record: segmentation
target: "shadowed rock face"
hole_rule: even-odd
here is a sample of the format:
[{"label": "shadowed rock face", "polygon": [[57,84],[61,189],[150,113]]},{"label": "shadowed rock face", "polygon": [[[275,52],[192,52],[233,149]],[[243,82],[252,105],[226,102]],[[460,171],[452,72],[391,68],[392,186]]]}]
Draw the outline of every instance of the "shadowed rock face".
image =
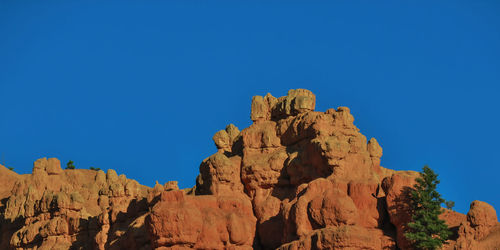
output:
[{"label": "shadowed rock face", "polygon": [[[367,140],[353,124],[354,118],[346,106],[321,112],[314,111],[316,96],[307,89],[289,90],[287,96],[276,98],[269,94],[252,98],[250,118],[254,123],[241,131],[232,124],[212,136],[218,152],[202,161],[195,188],[179,190],[176,182],[172,181],[149,188],[112,171],[62,170],[58,159],[40,159],[35,162],[32,174],[19,175],[0,165],[0,180],[3,184],[0,188],[0,249],[262,249],[409,249],[409,244],[403,235],[411,218],[408,206],[408,191],[419,173],[409,171],[393,171],[379,166],[383,150],[376,139]],[[447,210],[441,215],[455,234],[444,249],[498,249],[500,245],[500,229],[495,210],[484,202],[474,201],[467,215]]]}]

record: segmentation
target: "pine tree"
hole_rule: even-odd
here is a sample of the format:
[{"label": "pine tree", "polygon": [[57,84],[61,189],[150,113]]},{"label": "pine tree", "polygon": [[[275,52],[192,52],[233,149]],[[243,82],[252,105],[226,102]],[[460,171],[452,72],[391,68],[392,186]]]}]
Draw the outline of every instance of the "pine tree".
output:
[{"label": "pine tree", "polygon": [[455,202],[450,200],[451,201],[446,201],[445,204],[447,209],[452,210],[453,210],[454,205],[455,207]]},{"label": "pine tree", "polygon": [[432,250],[439,249],[451,234],[445,221],[439,219],[439,216],[442,212],[441,205],[444,201],[436,190],[436,186],[441,182],[437,178],[437,174],[427,166],[424,166],[419,178],[416,179],[417,185],[416,183],[410,193],[410,205],[412,213],[412,221],[408,224],[409,230],[405,235],[406,238],[412,242],[413,246],[417,249]]},{"label": "pine tree", "polygon": [[75,169],[74,162],[70,160],[67,164],[66,170],[67,169]]}]

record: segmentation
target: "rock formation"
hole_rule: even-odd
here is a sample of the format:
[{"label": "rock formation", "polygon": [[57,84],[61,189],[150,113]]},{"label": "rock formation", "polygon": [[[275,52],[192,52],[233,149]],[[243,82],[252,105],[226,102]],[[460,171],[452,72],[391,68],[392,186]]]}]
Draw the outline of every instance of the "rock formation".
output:
[{"label": "rock formation", "polygon": [[[34,163],[33,173],[28,175],[11,175],[10,179],[13,184],[9,185],[9,194],[1,197],[1,234],[0,249],[67,249],[71,248],[92,249],[121,249],[125,246],[135,246],[146,249],[150,249],[150,242],[143,225],[148,206],[145,198],[150,188],[141,185],[134,180],[127,179],[124,174],[119,176],[113,169],[106,172],[80,169],[76,170],[62,170],[58,158],[41,158]],[[2,168],[0,176],[4,176],[5,172]]]},{"label": "rock formation", "polygon": [[[411,249],[404,235],[411,217],[408,205],[408,191],[419,174],[411,171],[395,171],[381,167],[382,148],[374,137],[368,140],[353,123],[354,119],[347,107],[341,107],[323,112],[314,111],[316,96],[306,89],[289,90],[287,96],[276,98],[269,94],[252,98],[250,118],[254,123],[241,131],[232,124],[212,136],[218,152],[202,161],[195,188],[179,190],[176,182],[158,183],[151,189],[112,171],[74,170],[62,170],[58,159],[40,159],[35,162],[32,174],[19,175],[0,165],[0,180],[3,184],[0,190],[0,249],[399,249]],[[494,208],[484,202],[474,201],[467,215],[447,210],[441,216],[455,233],[444,249],[500,249],[500,227]]]}]

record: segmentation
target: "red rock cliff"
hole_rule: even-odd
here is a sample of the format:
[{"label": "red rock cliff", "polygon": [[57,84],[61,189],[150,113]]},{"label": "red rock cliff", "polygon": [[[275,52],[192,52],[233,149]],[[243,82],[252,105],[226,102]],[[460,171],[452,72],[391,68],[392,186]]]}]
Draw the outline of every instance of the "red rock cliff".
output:
[{"label": "red rock cliff", "polygon": [[[35,162],[32,175],[18,175],[0,165],[0,180],[3,184],[0,190],[0,249],[226,249],[410,249],[403,235],[410,217],[408,210],[406,190],[413,185],[418,173],[410,171],[393,171],[380,166],[382,149],[375,138],[367,139],[353,123],[354,119],[347,107],[341,107],[321,112],[314,111],[316,96],[307,89],[289,90],[287,96],[276,98],[270,95],[253,97],[251,107],[252,125],[240,131],[232,124],[212,136],[218,151],[201,163],[195,188],[179,190],[175,181],[149,188],[112,171],[62,170],[58,159],[40,159]],[[455,233],[444,249],[500,249],[500,228],[494,208],[484,202],[474,201],[468,215],[446,210],[442,216]]]}]

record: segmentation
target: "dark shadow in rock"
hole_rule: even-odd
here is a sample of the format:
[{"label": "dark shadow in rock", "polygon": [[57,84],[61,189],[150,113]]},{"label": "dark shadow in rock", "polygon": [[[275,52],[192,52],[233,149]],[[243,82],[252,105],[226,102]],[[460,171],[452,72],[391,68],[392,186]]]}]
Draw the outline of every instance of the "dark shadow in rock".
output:
[{"label": "dark shadow in rock", "polygon": [[76,239],[73,243],[70,249],[94,249],[95,245],[95,237],[99,231],[100,227],[98,221],[98,216],[94,216],[86,219],[80,218],[79,223],[78,232],[71,232],[76,235]]},{"label": "dark shadow in rock", "polygon": [[450,237],[449,236],[449,240],[456,241],[458,239],[459,235],[458,233],[459,229],[460,226],[456,226],[454,227],[450,227],[449,229],[452,233]]},{"label": "dark shadow in rock", "polygon": [[126,212],[119,212],[116,221],[110,224],[110,228],[108,232],[108,237],[106,245],[106,249],[140,249],[145,250],[152,249],[150,243],[149,235],[146,229],[146,222],[145,217],[142,224],[132,224],[138,219],[148,213],[149,207],[146,199],[144,198],[140,200],[135,199],[130,202]]},{"label": "dark shadow in rock", "polygon": [[263,249],[275,249],[281,245],[282,241],[281,236],[283,235],[284,223],[283,219],[280,213],[278,215],[274,216],[263,222],[257,225],[257,229],[259,237],[263,246]]}]

